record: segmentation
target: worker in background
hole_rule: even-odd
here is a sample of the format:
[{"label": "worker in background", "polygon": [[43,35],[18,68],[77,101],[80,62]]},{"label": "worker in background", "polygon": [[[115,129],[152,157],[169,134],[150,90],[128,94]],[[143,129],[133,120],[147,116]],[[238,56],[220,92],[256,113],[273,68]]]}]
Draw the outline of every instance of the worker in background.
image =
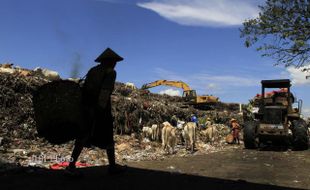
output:
[{"label": "worker in background", "polygon": [[240,126],[237,121],[236,119],[232,118],[230,121],[232,131],[233,139],[234,137],[233,143],[235,143],[240,144],[239,135],[240,130]]},{"label": "worker in background", "polygon": [[196,123],[196,127],[199,127],[198,119],[195,114],[192,114],[191,117],[191,122],[192,122]]},{"label": "worker in background", "polygon": [[178,117],[177,119],[176,115],[173,115],[171,118],[170,122],[173,127],[177,127]]},{"label": "worker in background", "polygon": [[81,131],[75,142],[74,149],[72,153],[72,160],[66,170],[67,174],[72,174],[76,173],[75,164],[83,148],[83,147],[92,145],[106,150],[109,163],[108,170],[109,174],[116,174],[124,171],[126,168],[115,163],[115,152],[113,134],[113,117],[111,111],[111,95],[113,91],[116,77],[116,72],[114,69],[118,61],[124,60],[112,50],[108,48],[94,61],[99,63],[98,65],[90,69],[86,75],[85,82],[82,88],[82,97],[83,123]]}]

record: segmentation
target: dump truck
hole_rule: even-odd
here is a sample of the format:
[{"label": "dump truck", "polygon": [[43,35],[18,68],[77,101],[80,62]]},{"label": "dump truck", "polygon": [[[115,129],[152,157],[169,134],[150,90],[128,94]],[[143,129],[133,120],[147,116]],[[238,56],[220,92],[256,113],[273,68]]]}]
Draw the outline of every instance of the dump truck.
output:
[{"label": "dump truck", "polygon": [[[290,79],[280,79],[278,80],[261,80],[262,89],[261,94],[258,94],[253,100],[253,104],[258,107],[258,111],[254,115],[254,120],[245,122],[244,127],[244,146],[248,149],[254,149],[259,147],[261,143],[268,144],[278,144],[287,146],[292,145],[295,150],[307,150],[309,141],[307,125],[305,121],[301,117],[302,100],[298,100],[290,91],[291,83]],[[264,89],[278,89],[266,93]],[[298,107],[294,108],[292,103],[298,103]]]}]

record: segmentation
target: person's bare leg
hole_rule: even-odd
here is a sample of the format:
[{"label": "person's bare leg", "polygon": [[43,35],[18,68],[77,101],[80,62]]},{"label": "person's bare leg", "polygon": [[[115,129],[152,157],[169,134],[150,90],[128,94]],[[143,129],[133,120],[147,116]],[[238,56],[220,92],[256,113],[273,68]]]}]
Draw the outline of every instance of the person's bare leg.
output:
[{"label": "person's bare leg", "polygon": [[84,141],[82,140],[77,139],[75,142],[74,148],[72,152],[71,159],[69,165],[65,170],[65,174],[70,177],[82,177],[83,175],[82,173],[77,170],[76,169],[76,165],[75,165],[77,161],[79,156],[80,156],[81,152],[83,149],[84,145]]},{"label": "person's bare leg", "polygon": [[78,159],[79,155],[80,155],[83,148],[83,144],[84,144],[82,140],[76,140],[74,148],[72,152],[71,159],[72,159],[69,164],[69,169],[74,169],[76,166],[75,165]]},{"label": "person's bare leg", "polygon": [[106,149],[107,154],[109,163],[108,170],[109,174],[118,174],[126,171],[127,167],[125,166],[121,166],[116,164],[115,159],[115,151],[114,146],[112,147],[110,147]]},{"label": "person's bare leg", "polygon": [[109,163],[109,167],[114,167],[116,163],[115,162],[115,151],[114,147],[109,147],[111,148],[107,148],[106,150]]}]

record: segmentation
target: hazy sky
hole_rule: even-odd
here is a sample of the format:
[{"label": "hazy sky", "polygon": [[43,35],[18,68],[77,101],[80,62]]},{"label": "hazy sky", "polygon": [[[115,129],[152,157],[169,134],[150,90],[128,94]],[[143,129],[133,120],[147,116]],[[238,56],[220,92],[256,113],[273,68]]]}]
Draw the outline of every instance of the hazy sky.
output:
[{"label": "hazy sky", "polygon": [[[273,60],[261,57],[253,48],[245,48],[239,30],[244,19],[256,17],[258,13],[257,5],[263,1],[255,0],[95,0],[0,0],[1,15],[0,20],[0,62],[10,62],[23,67],[32,69],[38,66],[58,71],[64,79],[75,74],[82,78],[90,68],[95,65],[94,59],[108,46],[124,57],[124,61],[119,63],[117,67],[118,74],[117,80],[121,82],[134,82],[139,88],[143,84],[159,79],[180,80],[185,81],[200,94],[212,94],[218,96],[225,102],[240,102],[245,103],[260,91],[260,80],[265,79],[290,78],[294,83],[293,90],[298,97],[304,99],[304,110],[310,115],[310,80],[306,81],[302,72],[292,68],[272,67]],[[177,94],[182,90],[168,87],[157,87],[151,91],[156,92],[167,92]]]}]

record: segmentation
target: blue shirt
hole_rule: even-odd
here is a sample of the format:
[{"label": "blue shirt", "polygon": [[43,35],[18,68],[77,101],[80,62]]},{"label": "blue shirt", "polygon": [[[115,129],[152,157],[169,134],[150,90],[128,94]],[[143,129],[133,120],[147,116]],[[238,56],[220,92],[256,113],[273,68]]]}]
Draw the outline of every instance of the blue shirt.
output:
[{"label": "blue shirt", "polygon": [[192,116],[191,118],[191,122],[199,123],[198,122],[198,120],[196,116]]}]

